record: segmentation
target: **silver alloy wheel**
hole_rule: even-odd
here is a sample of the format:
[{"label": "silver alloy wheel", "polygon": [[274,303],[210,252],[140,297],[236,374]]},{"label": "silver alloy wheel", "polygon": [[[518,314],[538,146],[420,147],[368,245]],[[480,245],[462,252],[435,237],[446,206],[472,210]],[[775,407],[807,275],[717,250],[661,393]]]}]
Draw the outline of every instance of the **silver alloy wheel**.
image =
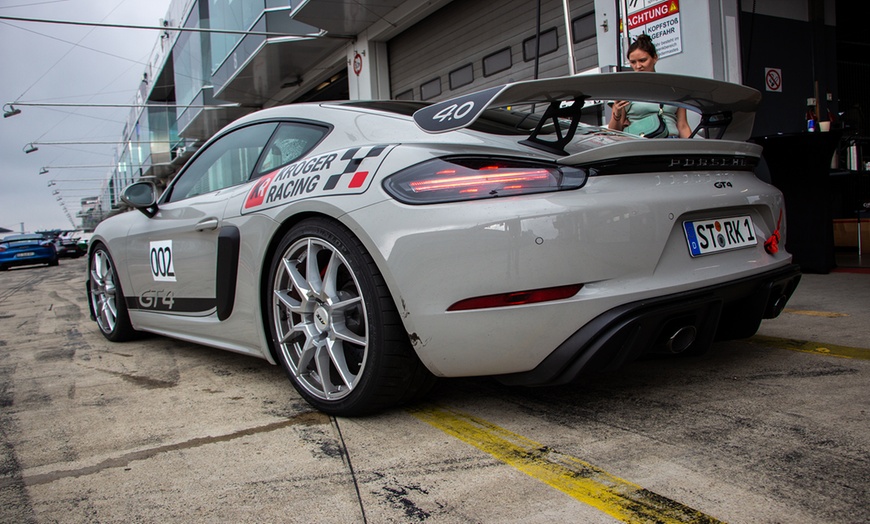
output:
[{"label": "silver alloy wheel", "polygon": [[369,347],[366,309],[357,277],[340,251],[324,239],[306,236],[296,241],[284,252],[276,270],[272,295],[273,319],[279,349],[298,384],[316,398],[329,401],[339,400],[349,395],[362,377],[366,364]]},{"label": "silver alloy wheel", "polygon": [[118,292],[115,281],[115,273],[109,256],[104,250],[96,250],[93,256],[90,273],[91,284],[90,289],[91,301],[98,325],[103,332],[108,334],[114,331],[118,321]]}]

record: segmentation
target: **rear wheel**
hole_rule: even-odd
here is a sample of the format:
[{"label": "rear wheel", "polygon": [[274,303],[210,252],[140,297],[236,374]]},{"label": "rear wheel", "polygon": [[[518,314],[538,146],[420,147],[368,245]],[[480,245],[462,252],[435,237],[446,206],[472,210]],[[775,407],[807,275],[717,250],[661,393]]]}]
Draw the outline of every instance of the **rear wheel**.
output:
[{"label": "rear wheel", "polygon": [[89,299],[99,327],[102,334],[110,341],[119,342],[133,339],[136,333],[131,324],[123,293],[118,283],[118,277],[111,257],[105,247],[101,245],[94,249],[89,266]]},{"label": "rear wheel", "polygon": [[326,219],[310,219],[301,222],[285,235],[270,266],[268,319],[277,355],[295,387],[308,402],[325,413],[346,416],[362,415],[414,399],[427,391],[434,382],[434,378],[416,357],[389,291],[373,260],[356,237],[340,224]]}]

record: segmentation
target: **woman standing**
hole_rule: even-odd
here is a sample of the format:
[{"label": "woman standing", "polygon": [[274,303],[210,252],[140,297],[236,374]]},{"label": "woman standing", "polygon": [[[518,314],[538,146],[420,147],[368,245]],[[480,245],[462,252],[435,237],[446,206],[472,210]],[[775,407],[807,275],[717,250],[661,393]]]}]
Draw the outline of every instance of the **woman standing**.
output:
[{"label": "woman standing", "polygon": [[[691,129],[687,120],[686,109],[643,102],[633,102],[621,100],[613,103],[611,119],[608,128],[620,131],[632,132],[630,123],[635,122],[648,115],[660,113],[668,129],[667,136],[672,137],[688,138],[691,134]],[[637,72],[654,72],[658,57],[655,47],[650,37],[642,33],[629,47],[627,57],[633,70]]]}]

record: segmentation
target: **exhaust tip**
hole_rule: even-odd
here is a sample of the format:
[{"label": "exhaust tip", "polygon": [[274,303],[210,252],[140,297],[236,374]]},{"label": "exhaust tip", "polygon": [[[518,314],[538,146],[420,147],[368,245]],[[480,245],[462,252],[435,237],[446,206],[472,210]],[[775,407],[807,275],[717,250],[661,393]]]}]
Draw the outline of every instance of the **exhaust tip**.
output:
[{"label": "exhaust tip", "polygon": [[772,318],[779,316],[785,308],[787,304],[788,298],[786,295],[780,295],[776,300],[773,305],[771,309]]},{"label": "exhaust tip", "polygon": [[695,326],[689,325],[677,329],[669,338],[666,342],[665,345],[671,353],[680,353],[686,350],[695,340],[697,336],[697,330]]}]

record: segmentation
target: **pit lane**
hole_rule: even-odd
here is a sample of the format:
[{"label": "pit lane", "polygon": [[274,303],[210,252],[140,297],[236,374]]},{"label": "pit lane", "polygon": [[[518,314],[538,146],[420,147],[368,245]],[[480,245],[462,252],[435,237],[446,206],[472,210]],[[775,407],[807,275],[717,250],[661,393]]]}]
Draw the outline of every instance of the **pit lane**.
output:
[{"label": "pit lane", "polygon": [[805,275],[786,312],[779,319],[764,322],[758,338],[717,344],[709,354],[693,358],[659,358],[633,363],[623,370],[567,386],[540,388],[505,387],[486,379],[443,380],[425,403],[361,419],[330,418],[314,411],[297,396],[281,370],[257,359],[154,336],[123,345],[106,342],[89,319],[83,291],[86,260],[62,260],[59,267],[14,269],[0,275],[0,522],[554,522],[684,521],[707,522],[870,522],[866,481],[870,476],[867,387],[870,370],[870,274]]}]

